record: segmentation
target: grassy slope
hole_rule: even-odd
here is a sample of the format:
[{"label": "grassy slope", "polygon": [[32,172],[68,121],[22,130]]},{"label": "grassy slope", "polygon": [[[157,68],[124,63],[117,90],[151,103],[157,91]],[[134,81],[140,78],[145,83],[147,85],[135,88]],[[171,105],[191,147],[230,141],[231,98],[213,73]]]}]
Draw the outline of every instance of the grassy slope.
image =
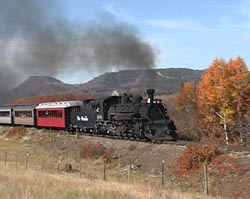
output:
[{"label": "grassy slope", "polygon": [[[77,139],[73,136],[67,136],[61,132],[52,132],[43,130],[2,127],[0,125],[0,163],[1,167],[0,176],[0,198],[83,198],[151,198],[171,198],[203,198],[192,194],[186,194],[186,192],[203,192],[203,169],[198,170],[187,173],[180,173],[174,166],[175,162],[173,156],[179,156],[182,149],[169,145],[154,145],[146,143],[114,140],[87,136]],[[249,181],[250,171],[249,162],[250,152],[228,152],[229,153],[216,158],[209,166],[209,194],[216,196],[218,195],[224,198],[249,198]],[[106,175],[108,182],[104,183],[102,180],[103,176],[103,161],[101,158],[94,160],[79,158],[79,152],[82,147],[91,142],[104,144],[108,148],[112,147],[116,150],[118,159],[107,165],[107,171]],[[159,165],[161,159],[151,159],[156,156],[173,162],[170,166],[165,165],[165,181],[164,192],[161,188],[161,171]],[[60,174],[66,163],[71,163],[74,170],[69,177],[63,175],[52,175],[52,173],[57,173],[58,159],[60,159]],[[136,172],[131,172],[130,179],[130,186],[127,182],[127,174],[126,167],[127,163],[142,166],[137,168]],[[27,151],[29,154],[29,161],[28,168],[30,172],[24,172]],[[6,150],[8,152],[7,161],[7,167],[4,166],[4,155]],[[43,160],[43,171],[48,173],[47,174],[39,172],[41,167],[41,160]],[[79,165],[81,163],[81,169],[82,179],[79,178]],[[17,170],[15,167],[15,157],[18,157],[17,162]],[[13,167],[13,173],[8,167]],[[147,165],[150,165],[150,169],[146,169]],[[48,192],[50,197],[44,195]],[[84,195],[86,191],[90,195]],[[55,196],[57,193],[62,195]],[[29,196],[24,194],[32,194]],[[135,196],[138,192],[139,196]]]},{"label": "grassy slope", "polygon": [[155,199],[159,198],[166,199],[174,199],[178,198],[185,199],[202,199],[207,197],[196,194],[183,193],[171,190],[155,188],[150,186],[137,184],[131,184],[112,182],[106,182],[99,180],[91,180],[83,178],[69,176],[36,172],[36,171],[18,171],[5,167],[0,172],[0,198],[9,199],[16,199],[14,198],[23,199],[72,199],[116,199],[143,199],[150,198]]}]

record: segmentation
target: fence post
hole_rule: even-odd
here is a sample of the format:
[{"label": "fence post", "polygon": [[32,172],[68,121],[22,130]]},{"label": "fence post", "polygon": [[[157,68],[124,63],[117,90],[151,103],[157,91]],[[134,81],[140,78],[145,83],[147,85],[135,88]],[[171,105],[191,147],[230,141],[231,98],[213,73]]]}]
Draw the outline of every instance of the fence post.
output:
[{"label": "fence post", "polygon": [[161,185],[163,188],[164,182],[164,170],[165,162],[166,161],[162,160],[161,169],[162,170],[161,175]]},{"label": "fence post", "polygon": [[29,153],[26,153],[26,157],[25,166],[26,171],[28,167],[29,157]]},{"label": "fence post", "polygon": [[82,172],[81,161],[79,164],[79,175],[81,179]]},{"label": "fence post", "polygon": [[59,173],[60,167],[60,162],[62,161],[58,160],[57,169],[58,174]]},{"label": "fence post", "polygon": [[41,161],[41,168],[40,170],[42,173],[43,169],[43,158]]},{"label": "fence post", "polygon": [[79,135],[78,130],[78,128],[76,128],[75,139],[77,140]]},{"label": "fence post", "polygon": [[103,176],[103,180],[106,181],[106,159],[104,159],[104,165]]},{"label": "fence post", "polygon": [[4,162],[5,167],[7,164],[7,151],[5,151]]},{"label": "fence post", "polygon": [[17,153],[15,156],[15,167],[17,170],[17,166],[18,158]]},{"label": "fence post", "polygon": [[127,182],[129,183],[130,182],[130,178],[131,166],[129,163],[127,166]]},{"label": "fence post", "polygon": [[207,196],[208,194],[208,175],[207,164],[205,164],[204,167],[204,192]]}]

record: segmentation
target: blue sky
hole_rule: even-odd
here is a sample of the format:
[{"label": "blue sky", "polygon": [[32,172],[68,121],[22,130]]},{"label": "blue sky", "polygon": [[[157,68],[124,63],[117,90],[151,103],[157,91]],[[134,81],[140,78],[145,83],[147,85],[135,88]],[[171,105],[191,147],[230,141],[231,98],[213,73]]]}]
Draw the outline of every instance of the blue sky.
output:
[{"label": "blue sky", "polygon": [[[158,0],[154,1],[138,0],[49,0],[8,0],[0,2],[0,55],[1,59],[0,66],[0,85],[11,77],[15,80],[25,76],[34,75],[49,75],[54,76],[65,82],[74,83],[83,83],[105,72],[109,72],[127,68],[130,59],[137,57],[136,61],[141,60],[151,60],[148,65],[154,65],[158,68],[182,67],[196,69],[206,69],[217,58],[227,60],[239,56],[243,58],[248,67],[250,66],[250,0]],[[154,59],[154,53],[144,54],[147,49],[148,45],[141,45],[139,50],[129,43],[129,38],[123,44],[121,38],[129,36],[137,41],[144,41],[152,46],[157,55],[156,63]],[[121,37],[114,37],[113,33],[106,35],[105,29],[100,29],[99,25],[106,25],[120,31]],[[107,45],[103,45],[107,39],[116,41],[119,45],[107,49]],[[98,43],[100,38],[105,38],[103,43]],[[132,66],[138,67],[138,62],[133,62]],[[97,43],[101,48],[95,48]],[[126,67],[117,67],[119,64]],[[149,58],[153,57],[153,61]],[[129,55],[129,60],[126,55]],[[97,33],[104,32],[104,34]]]},{"label": "blue sky", "polygon": [[203,69],[208,67],[214,58],[221,58],[225,59],[234,58],[237,56],[241,56],[249,67],[250,63],[250,56],[249,51],[250,47],[250,0],[190,0],[177,0],[173,1],[167,0],[148,1],[142,0],[111,1],[107,0],[60,0],[69,20],[83,22],[92,20],[99,14],[103,12],[109,12],[121,21],[128,23],[136,27],[144,39],[152,44],[158,51],[157,68],[176,67],[187,67],[195,69]]}]

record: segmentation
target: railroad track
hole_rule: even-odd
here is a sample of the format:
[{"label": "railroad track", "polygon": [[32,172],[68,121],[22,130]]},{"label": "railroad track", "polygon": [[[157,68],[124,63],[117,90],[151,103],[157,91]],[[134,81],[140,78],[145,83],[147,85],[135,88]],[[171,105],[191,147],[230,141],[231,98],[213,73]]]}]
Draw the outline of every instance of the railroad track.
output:
[{"label": "railroad track", "polygon": [[[216,146],[221,149],[228,151],[234,151],[238,152],[249,151],[250,153],[250,146],[237,146],[221,144],[214,143],[208,142],[187,141],[183,140],[171,141],[161,141],[142,139],[134,139],[126,137],[117,136],[109,135],[103,135],[83,133],[75,134],[74,135],[65,133],[70,137],[77,137],[82,138],[80,137],[90,136],[108,139],[131,141],[132,142],[141,142],[155,144],[164,144],[177,146],[184,147],[198,145],[211,145]],[[57,132],[59,131],[54,131]]]},{"label": "railroad track", "polygon": [[77,137],[82,138],[80,137],[90,136],[104,138],[108,139],[121,140],[125,140],[135,142],[143,142],[155,144],[163,144],[179,146],[183,147],[199,145],[211,145],[216,146],[221,149],[229,151],[234,151],[238,152],[245,151],[250,151],[250,146],[236,146],[223,144],[219,144],[210,142],[206,142],[188,141],[183,140],[171,141],[163,141],[142,139],[134,139],[125,137],[109,135],[85,134],[79,134],[75,135],[68,135],[72,137]]}]

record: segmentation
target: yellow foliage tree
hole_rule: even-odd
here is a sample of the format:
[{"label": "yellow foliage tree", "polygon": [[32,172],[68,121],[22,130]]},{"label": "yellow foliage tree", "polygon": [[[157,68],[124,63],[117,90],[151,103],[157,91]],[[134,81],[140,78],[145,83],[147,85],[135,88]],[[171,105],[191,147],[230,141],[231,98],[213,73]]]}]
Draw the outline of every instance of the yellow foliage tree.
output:
[{"label": "yellow foliage tree", "polygon": [[177,109],[181,112],[183,116],[181,124],[183,124],[185,131],[183,137],[185,139],[189,139],[196,140],[200,139],[199,135],[197,131],[197,98],[196,85],[194,81],[188,81],[181,86],[178,93],[176,97],[176,103]]},{"label": "yellow foliage tree", "polygon": [[200,118],[200,129],[202,134],[209,137],[216,138],[226,141],[238,139],[240,134],[242,124],[238,123],[243,120],[243,116],[248,110],[250,106],[250,73],[244,61],[240,56],[235,59],[231,59],[227,62],[222,59],[215,59],[213,62],[205,72],[199,84],[198,89],[198,107]]},{"label": "yellow foliage tree", "polygon": [[182,111],[192,114],[194,112],[196,112],[197,105],[197,101],[196,86],[194,81],[189,81],[185,83],[180,87],[176,100],[177,107]]}]

